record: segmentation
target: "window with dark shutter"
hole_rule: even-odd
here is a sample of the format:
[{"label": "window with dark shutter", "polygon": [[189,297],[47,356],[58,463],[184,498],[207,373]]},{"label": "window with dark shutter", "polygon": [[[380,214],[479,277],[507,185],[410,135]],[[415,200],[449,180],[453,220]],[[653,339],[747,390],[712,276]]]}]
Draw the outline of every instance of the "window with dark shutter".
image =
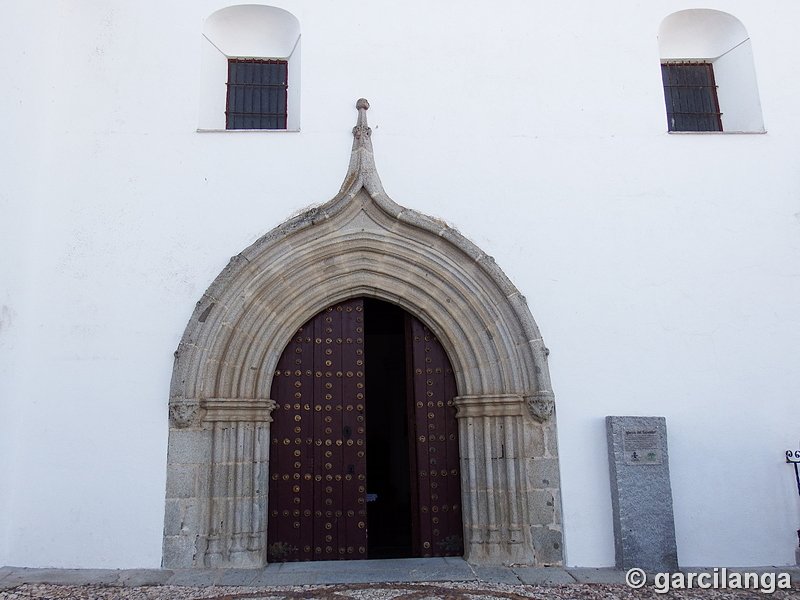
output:
[{"label": "window with dark shutter", "polygon": [[703,62],[666,62],[661,65],[667,111],[669,131],[722,131],[722,124],[712,64]]},{"label": "window with dark shutter", "polygon": [[226,113],[226,129],[287,129],[287,60],[247,59],[229,59],[228,66],[227,100]]}]

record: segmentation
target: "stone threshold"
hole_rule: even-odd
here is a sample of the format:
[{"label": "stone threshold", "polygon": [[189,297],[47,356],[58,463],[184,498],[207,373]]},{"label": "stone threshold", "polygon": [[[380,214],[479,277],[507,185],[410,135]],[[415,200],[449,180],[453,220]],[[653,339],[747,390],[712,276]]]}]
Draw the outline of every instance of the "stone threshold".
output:
[{"label": "stone threshold", "polygon": [[[575,568],[518,566],[508,567],[492,567],[471,565],[461,558],[449,557],[346,561],[329,561],[269,564],[266,568],[246,569],[185,569],[181,570],[155,569],[69,569],[0,567],[0,590],[13,588],[24,584],[82,585],[101,585],[127,587],[171,585],[193,587],[228,586],[266,586],[374,583],[466,581],[503,584],[552,585],[595,583],[625,585],[625,572],[611,568]],[[759,572],[770,571],[791,573],[793,581],[800,581],[800,567],[753,567],[728,569],[729,572]],[[687,568],[680,570],[694,572],[711,571],[711,568]]]}]

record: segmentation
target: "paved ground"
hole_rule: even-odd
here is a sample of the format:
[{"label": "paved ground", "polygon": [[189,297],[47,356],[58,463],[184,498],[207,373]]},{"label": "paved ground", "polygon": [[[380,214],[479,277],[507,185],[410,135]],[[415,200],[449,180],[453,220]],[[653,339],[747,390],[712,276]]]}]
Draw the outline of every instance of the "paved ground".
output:
[{"label": "paved ground", "polygon": [[771,598],[800,600],[800,568],[741,569],[756,574],[789,572],[794,586],[789,590],[777,589],[769,595],[753,589],[672,590],[668,593],[659,593],[651,581],[639,590],[625,586],[625,573],[611,569],[577,569],[514,567],[475,567],[458,558],[371,560],[272,564],[264,569],[155,570],[43,569],[0,567],[0,600],[55,599],[104,600],[188,600],[199,599],[226,600],[244,599],[285,600],[522,600],[533,598],[544,600],[608,600],[614,598],[637,600],[652,598],[708,599]]},{"label": "paved ground", "polygon": [[624,573],[610,569],[572,569],[520,567],[476,567],[459,558],[432,558],[352,561],[325,561],[301,563],[275,563],[261,569],[125,570],[77,569],[31,569],[7,567],[0,569],[0,589],[26,583],[71,584],[80,585],[91,584],[125,586],[167,585],[200,587],[211,586],[283,586],[288,585],[458,581],[509,584],[527,584],[548,585],[584,582],[624,584]]}]

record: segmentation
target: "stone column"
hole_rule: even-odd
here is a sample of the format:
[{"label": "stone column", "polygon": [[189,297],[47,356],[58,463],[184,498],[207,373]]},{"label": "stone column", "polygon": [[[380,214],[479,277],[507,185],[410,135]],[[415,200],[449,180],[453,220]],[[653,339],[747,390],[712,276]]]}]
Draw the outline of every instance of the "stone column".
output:
[{"label": "stone column", "polygon": [[[523,395],[494,395],[490,396],[460,396],[455,399],[459,429],[465,546],[465,559],[478,564],[526,564],[531,565],[562,564],[562,553],[559,511],[557,458],[547,457],[546,431],[550,429],[530,419]],[[552,462],[555,474],[543,475],[543,469],[547,470]]]},{"label": "stone column", "polygon": [[[269,440],[271,414],[275,401],[262,399],[205,399],[201,400],[177,400],[170,403],[171,420],[163,567],[169,568],[214,567],[258,567],[266,564],[266,516],[268,492]],[[190,412],[192,418],[180,418]]]}]

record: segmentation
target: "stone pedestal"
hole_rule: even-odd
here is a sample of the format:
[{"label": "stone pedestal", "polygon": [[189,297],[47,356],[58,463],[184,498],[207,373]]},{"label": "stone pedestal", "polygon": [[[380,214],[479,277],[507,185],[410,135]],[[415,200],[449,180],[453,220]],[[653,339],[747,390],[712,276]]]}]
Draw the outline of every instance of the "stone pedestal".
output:
[{"label": "stone pedestal", "polygon": [[607,416],[606,423],[610,470],[616,558],[616,567],[625,570],[636,567],[649,572],[677,572],[678,565],[668,460],[666,421],[663,417],[627,417]]}]

